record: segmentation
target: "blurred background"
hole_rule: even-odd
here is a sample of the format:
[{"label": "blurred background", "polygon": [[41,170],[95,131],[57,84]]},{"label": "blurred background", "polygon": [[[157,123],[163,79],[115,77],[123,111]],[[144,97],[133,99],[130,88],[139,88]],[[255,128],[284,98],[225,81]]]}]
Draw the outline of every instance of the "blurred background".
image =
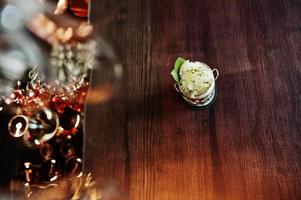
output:
[{"label": "blurred background", "polygon": [[[69,91],[80,86],[85,86],[81,91],[84,95],[74,101],[81,103],[81,107],[86,103],[92,106],[103,104],[110,100],[118,90],[122,74],[122,66],[119,62],[112,47],[98,33],[89,20],[89,6],[87,0],[78,0],[70,1],[67,9],[59,15],[55,12],[61,12],[57,6],[57,1],[30,0],[26,1],[10,0],[0,0],[0,7],[0,126],[1,130],[0,139],[0,199],[13,198],[17,199],[24,194],[22,183],[22,166],[25,161],[40,162],[40,148],[28,148],[22,139],[12,137],[8,127],[13,116],[20,114],[19,104],[11,100],[11,96],[18,90],[28,90],[28,82],[32,82],[30,75],[33,69],[37,72],[36,76],[51,87],[63,88],[67,96]],[[83,154],[83,140],[85,112],[84,107],[79,110],[80,117],[80,124],[78,134],[80,134],[72,148],[77,148],[76,152],[81,161]],[[118,192],[113,182],[102,185],[104,196],[110,196]],[[60,115],[60,127],[72,125],[73,121],[69,113]],[[47,189],[44,195],[39,193],[32,195],[34,199],[47,198]],[[86,90],[90,86],[89,94],[86,99]],[[62,191],[50,190],[56,195]],[[93,74],[93,84],[89,83]],[[62,187],[66,187],[66,184],[62,183]],[[35,116],[31,112],[29,116]],[[61,170],[65,170],[65,166]]]}]

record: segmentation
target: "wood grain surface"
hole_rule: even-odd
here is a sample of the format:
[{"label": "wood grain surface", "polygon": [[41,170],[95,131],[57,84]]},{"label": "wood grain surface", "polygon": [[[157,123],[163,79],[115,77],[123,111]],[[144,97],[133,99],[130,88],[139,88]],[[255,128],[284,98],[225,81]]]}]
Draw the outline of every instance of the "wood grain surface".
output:
[{"label": "wood grain surface", "polygon": [[[301,199],[301,24],[301,0],[293,0],[143,0],[92,0],[93,20],[97,25],[100,35],[113,45],[124,67],[124,73],[121,87],[116,96],[107,103],[87,107],[85,159],[86,169],[102,179],[105,184],[117,184],[125,197],[132,200],[201,200],[205,199],[224,200],[278,200]],[[186,105],[173,88],[173,81],[170,74],[174,61],[179,56],[193,60],[199,60],[219,69],[220,76],[217,82],[218,96],[215,105],[205,110],[196,110]]]}]

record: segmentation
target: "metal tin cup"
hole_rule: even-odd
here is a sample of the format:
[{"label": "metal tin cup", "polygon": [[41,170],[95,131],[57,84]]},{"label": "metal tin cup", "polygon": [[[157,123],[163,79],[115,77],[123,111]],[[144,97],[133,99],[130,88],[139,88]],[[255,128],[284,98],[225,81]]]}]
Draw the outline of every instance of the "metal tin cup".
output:
[{"label": "metal tin cup", "polygon": [[219,72],[216,68],[212,69],[208,66],[206,64],[206,66],[212,73],[212,78],[213,76],[212,82],[209,88],[201,95],[192,97],[190,96],[185,95],[182,88],[180,84],[176,83],[174,85],[175,90],[180,93],[185,101],[189,104],[193,106],[200,107],[205,107],[211,104],[215,100],[216,94],[216,86],[215,82],[219,76]]}]

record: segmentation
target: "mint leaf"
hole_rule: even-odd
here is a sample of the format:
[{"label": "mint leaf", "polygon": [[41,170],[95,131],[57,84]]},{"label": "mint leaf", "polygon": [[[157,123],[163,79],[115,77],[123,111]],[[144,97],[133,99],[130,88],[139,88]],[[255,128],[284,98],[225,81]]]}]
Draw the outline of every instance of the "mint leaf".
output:
[{"label": "mint leaf", "polygon": [[186,60],[180,57],[178,57],[174,65],[174,69],[172,70],[171,74],[175,81],[178,83],[180,82],[179,72],[180,68],[182,65]]},{"label": "mint leaf", "polygon": [[179,73],[175,70],[177,69],[173,69],[171,72],[171,74],[175,81],[178,83],[180,82],[180,80]]},{"label": "mint leaf", "polygon": [[179,72],[180,68],[182,65],[186,60],[180,57],[178,57],[174,65],[174,69],[178,72]]}]

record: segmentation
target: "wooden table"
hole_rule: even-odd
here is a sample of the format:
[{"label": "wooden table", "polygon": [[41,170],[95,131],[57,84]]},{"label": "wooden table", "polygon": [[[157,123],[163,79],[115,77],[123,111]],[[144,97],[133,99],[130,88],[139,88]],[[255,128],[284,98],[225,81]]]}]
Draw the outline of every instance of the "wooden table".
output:
[{"label": "wooden table", "polygon": [[[97,1],[93,0],[93,18],[102,36],[113,44],[124,66],[124,78],[118,94],[108,103],[95,106],[88,106],[86,141],[86,169],[105,180],[113,180],[130,200],[199,200],[203,199],[228,200],[254,200],[301,199],[301,14],[301,0],[172,0],[105,0]],[[199,60],[219,69],[220,75],[217,84],[219,94],[215,105],[205,110],[196,110],[186,105],[173,88],[173,81],[170,74],[174,61],[179,56],[193,60]]]}]

